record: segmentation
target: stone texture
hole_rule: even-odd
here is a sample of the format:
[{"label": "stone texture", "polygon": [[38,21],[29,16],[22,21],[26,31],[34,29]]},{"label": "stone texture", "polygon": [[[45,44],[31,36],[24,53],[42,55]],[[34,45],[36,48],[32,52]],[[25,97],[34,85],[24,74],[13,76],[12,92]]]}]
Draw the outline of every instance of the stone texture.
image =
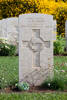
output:
[{"label": "stone texture", "polygon": [[0,20],[0,37],[2,37],[2,20]]},{"label": "stone texture", "polygon": [[9,18],[1,20],[0,21],[0,38],[8,40],[7,41],[7,43],[12,44],[17,46],[17,52],[16,50],[17,55],[19,51],[18,50],[18,42],[19,38],[18,29],[18,18],[14,17],[15,18],[11,17],[13,18]]},{"label": "stone texture", "polygon": [[65,33],[66,45],[66,52],[67,50],[67,21],[66,19],[65,26]]},{"label": "stone texture", "polygon": [[39,14],[24,14],[19,16],[19,82],[23,81],[27,82],[31,85],[37,86],[39,85],[45,80],[49,77],[52,78],[53,76],[53,38],[52,40],[53,36],[54,25],[53,22],[53,16],[49,15]]},{"label": "stone texture", "polygon": [[[18,18],[14,17],[10,18],[8,18],[6,19],[0,20],[0,38],[4,38],[8,39],[9,43],[13,44],[17,44],[18,42],[19,37],[18,30]],[[54,19],[53,24],[54,24],[53,27],[54,25],[53,36],[53,41],[57,40],[56,39],[56,21]]]},{"label": "stone texture", "polygon": [[0,38],[4,38],[8,40],[8,43],[16,45],[17,44],[19,39],[18,28],[18,18],[14,17],[15,18],[9,18],[1,20],[0,21]]},{"label": "stone texture", "polygon": [[8,18],[7,21],[7,28],[8,40],[10,44],[12,44],[16,45],[18,42],[18,37],[19,39],[18,34],[18,18]]},{"label": "stone texture", "polygon": [[2,25],[1,29],[2,27],[2,32],[1,37],[5,39],[7,39],[8,35],[7,37],[7,21],[8,20],[4,19],[2,21]]}]

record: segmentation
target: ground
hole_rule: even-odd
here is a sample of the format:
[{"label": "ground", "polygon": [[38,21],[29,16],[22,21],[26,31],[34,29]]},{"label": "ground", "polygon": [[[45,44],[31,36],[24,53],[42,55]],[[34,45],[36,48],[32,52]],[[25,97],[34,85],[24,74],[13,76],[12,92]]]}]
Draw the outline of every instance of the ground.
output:
[{"label": "ground", "polygon": [[[18,57],[0,57],[0,88],[4,88],[6,85],[6,87],[10,86],[10,87],[16,83],[18,82],[18,65],[19,65],[18,61]],[[35,93],[27,93],[29,92],[25,93],[24,92],[18,93],[10,93],[8,94],[2,93],[2,90],[0,93],[0,100],[29,100],[27,99],[32,100],[67,100],[67,92],[52,91],[45,91],[45,93],[43,92],[42,94],[41,92]],[[54,70],[58,73],[59,73],[63,76],[64,80],[67,80],[67,56],[55,56],[54,59]],[[65,87],[66,88],[67,90],[67,87]],[[9,90],[8,92],[10,92]],[[5,89],[6,91],[6,88]]]},{"label": "ground", "polygon": [[10,94],[0,94],[0,100],[67,100],[67,94],[65,93],[29,93],[17,94],[14,93]]}]

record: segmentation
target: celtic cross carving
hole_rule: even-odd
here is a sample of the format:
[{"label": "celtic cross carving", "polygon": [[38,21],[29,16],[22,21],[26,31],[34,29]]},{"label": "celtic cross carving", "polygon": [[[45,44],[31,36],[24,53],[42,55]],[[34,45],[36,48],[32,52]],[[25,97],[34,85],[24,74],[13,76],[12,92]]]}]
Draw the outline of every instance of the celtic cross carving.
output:
[{"label": "celtic cross carving", "polygon": [[40,29],[32,29],[33,32],[32,37],[30,41],[23,41],[22,40],[23,44],[24,47],[28,47],[33,53],[33,64],[31,64],[35,67],[40,67],[40,53],[42,49],[43,51],[44,47],[50,47],[50,41],[44,41],[40,36]]}]

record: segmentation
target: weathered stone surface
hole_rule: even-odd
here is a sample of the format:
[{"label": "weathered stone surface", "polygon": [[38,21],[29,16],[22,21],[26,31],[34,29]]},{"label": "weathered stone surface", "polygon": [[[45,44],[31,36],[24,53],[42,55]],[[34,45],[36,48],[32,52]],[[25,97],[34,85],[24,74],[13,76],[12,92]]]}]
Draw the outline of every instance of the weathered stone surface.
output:
[{"label": "weathered stone surface", "polygon": [[0,38],[2,38],[7,39],[7,40],[9,44],[13,44],[16,45],[17,44],[19,39],[18,28],[18,18],[14,17],[15,18],[9,18],[1,20],[0,21]]},{"label": "weathered stone surface", "polygon": [[2,20],[0,20],[0,37],[2,37]]},{"label": "weathered stone surface", "polygon": [[18,32],[18,18],[8,18],[7,21],[7,28],[8,40],[10,44],[12,44],[16,45],[18,42],[18,37],[19,39]]},{"label": "weathered stone surface", "polygon": [[49,77],[53,77],[53,38],[52,40],[53,36],[54,25],[53,22],[53,17],[51,15],[37,14],[24,14],[19,16],[19,82],[23,81],[27,82],[31,85],[36,85],[34,86],[40,85],[43,81]]},{"label": "weathered stone surface", "polygon": [[[14,44],[14,45],[18,43],[18,39],[19,39],[19,33],[18,33],[18,18],[15,17],[13,18],[13,17],[12,18],[7,18],[7,19],[0,20],[0,38],[5,38],[5,39],[8,39],[8,43]],[[55,20],[53,21],[54,30],[53,30],[53,41],[56,40],[56,21]],[[33,25],[35,25],[35,21]],[[39,21],[41,20],[39,19]],[[31,21],[30,21],[31,24]],[[33,20],[34,21],[34,20]],[[25,23],[26,23],[26,22]],[[27,24],[26,25],[27,25]]]},{"label": "weathered stone surface", "polygon": [[7,21],[8,20],[4,19],[2,21],[2,27],[1,25],[2,31],[2,35],[1,36],[5,39],[7,39],[8,35],[7,37]]}]

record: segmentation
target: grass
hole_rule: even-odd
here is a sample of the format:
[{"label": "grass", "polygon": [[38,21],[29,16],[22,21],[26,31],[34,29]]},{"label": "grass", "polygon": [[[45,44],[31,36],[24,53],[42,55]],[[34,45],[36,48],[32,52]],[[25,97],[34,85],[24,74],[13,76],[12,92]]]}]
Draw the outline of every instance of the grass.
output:
[{"label": "grass", "polygon": [[67,100],[67,94],[65,93],[27,93],[19,94],[14,93],[10,94],[0,94],[0,100]]},{"label": "grass", "polygon": [[17,82],[18,82],[18,57],[0,57],[0,88],[4,88],[6,85],[6,87],[14,84]]},{"label": "grass", "polygon": [[41,86],[41,88],[48,89],[53,90],[51,89],[56,90],[63,90],[61,91],[66,90],[67,90],[67,56],[55,56],[54,59],[54,76],[52,80],[50,79],[49,79],[44,82],[43,83]]},{"label": "grass", "polygon": [[64,81],[66,85],[65,89],[67,89],[67,56],[55,56],[54,60],[54,64],[55,76],[59,77],[59,75],[62,80],[63,81]]},{"label": "grass", "polygon": [[[6,86],[7,87],[13,85],[17,82],[18,82],[18,69],[19,63],[18,65],[19,60],[18,62],[18,57],[0,57],[0,88],[4,88]],[[54,59],[54,64],[55,76],[58,75],[58,78],[60,74],[63,79],[64,80],[67,82],[67,56],[55,56]]]},{"label": "grass", "polygon": [[[15,84],[17,81],[18,83],[18,57],[0,57],[0,84],[1,88],[7,86]],[[60,92],[62,93],[58,92],[54,92],[56,93],[11,93],[7,94],[3,93],[0,93],[0,100],[67,100],[67,93],[64,93]],[[56,72],[62,75],[64,78],[65,79],[67,80],[67,57],[55,56],[54,59],[54,64],[55,68],[54,66],[55,72],[56,75]]]}]

